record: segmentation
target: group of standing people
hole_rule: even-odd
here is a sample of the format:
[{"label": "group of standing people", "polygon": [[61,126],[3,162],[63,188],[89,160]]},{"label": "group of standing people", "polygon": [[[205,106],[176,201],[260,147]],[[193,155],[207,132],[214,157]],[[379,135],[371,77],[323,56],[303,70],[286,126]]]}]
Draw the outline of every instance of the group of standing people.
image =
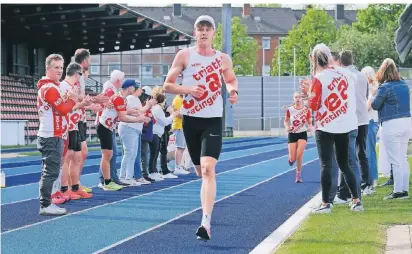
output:
[{"label": "group of standing people", "polygon": [[[410,105],[410,92],[406,82],[402,80],[393,59],[385,59],[377,72],[368,66],[359,71],[354,64],[352,52],[345,50],[339,53],[333,52],[324,44],[318,44],[311,53],[309,58],[313,67],[313,73],[311,77],[301,81],[301,92],[294,93],[294,104],[287,108],[285,120],[285,126],[288,133],[289,153],[289,164],[292,165],[297,160],[296,182],[303,182],[301,178],[303,153],[307,138],[306,132],[312,129],[311,110],[315,112],[315,136],[321,167],[322,204],[313,211],[317,213],[330,213],[334,204],[350,203],[350,209],[354,211],[363,211],[362,196],[374,194],[378,173],[378,162],[376,154],[376,148],[378,129],[380,133],[379,165],[381,172],[391,172],[391,179],[385,185],[394,184],[394,190],[383,199],[401,199],[408,198],[410,169],[407,158],[408,141],[412,133],[412,125]],[[306,106],[302,101],[302,97],[308,100]]]}]

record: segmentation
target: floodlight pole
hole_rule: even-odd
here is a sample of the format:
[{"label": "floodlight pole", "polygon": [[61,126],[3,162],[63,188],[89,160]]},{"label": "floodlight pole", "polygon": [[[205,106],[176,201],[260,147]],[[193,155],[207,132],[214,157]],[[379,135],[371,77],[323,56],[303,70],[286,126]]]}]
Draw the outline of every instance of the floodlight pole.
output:
[{"label": "floodlight pole", "polygon": [[[223,53],[226,53],[230,57],[232,57],[231,46],[231,21],[232,15],[231,8],[231,4],[223,4],[222,13],[222,45]],[[233,106],[229,103],[228,98],[229,100],[229,95],[227,91],[225,84],[222,88],[222,92],[224,103],[224,116],[222,120],[223,128],[223,135],[226,136],[233,137]]]}]

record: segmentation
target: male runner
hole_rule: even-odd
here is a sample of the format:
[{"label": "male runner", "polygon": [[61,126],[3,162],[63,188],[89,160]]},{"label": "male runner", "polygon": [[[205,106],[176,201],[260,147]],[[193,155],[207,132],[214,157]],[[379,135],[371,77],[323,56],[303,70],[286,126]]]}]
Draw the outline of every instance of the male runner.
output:
[{"label": "male runner", "polygon": [[[212,48],[212,41],[215,34],[215,23],[212,17],[203,15],[196,20],[194,26],[196,41],[196,46],[178,51],[164,84],[164,91],[173,94],[180,94],[184,96],[181,112],[183,116],[183,130],[189,152],[198,176],[202,176],[201,199],[203,215],[201,224],[196,233],[198,239],[207,240],[211,239],[210,227],[211,217],[216,195],[216,182],[215,167],[221,151],[222,143],[222,121],[223,109],[222,86],[221,81],[223,77],[230,96],[229,101],[232,105],[237,102],[237,95],[238,83],[233,68],[232,59],[227,55]],[[182,85],[175,84],[180,73],[183,73]]]}]

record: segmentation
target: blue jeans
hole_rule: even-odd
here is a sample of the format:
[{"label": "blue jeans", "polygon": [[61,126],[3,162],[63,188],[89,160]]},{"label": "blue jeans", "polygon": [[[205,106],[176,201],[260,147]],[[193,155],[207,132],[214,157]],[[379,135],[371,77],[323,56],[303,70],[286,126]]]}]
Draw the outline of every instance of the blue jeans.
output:
[{"label": "blue jeans", "polygon": [[[110,162],[110,169],[111,179],[116,182],[120,181],[119,180],[117,173],[116,161],[117,153],[118,153],[116,137],[116,132],[115,128],[112,132],[113,134],[112,139],[113,137],[113,155]],[[99,174],[100,174],[99,178],[101,183],[104,183],[104,178],[102,174],[102,170],[100,168]]]},{"label": "blue jeans", "polygon": [[334,152],[332,160],[332,173],[331,171],[332,177],[332,186],[330,194],[330,200],[333,201],[335,197],[338,190],[338,185],[339,185],[338,181],[339,175],[339,169],[336,158],[336,149],[334,149]]},{"label": "blue jeans", "polygon": [[121,139],[124,153],[123,154],[120,171],[120,179],[124,179],[129,180],[133,179],[134,175],[134,170],[135,162],[138,151],[140,140],[140,134],[139,130],[133,128],[126,125],[121,124],[119,127],[119,135]]},{"label": "blue jeans", "polygon": [[373,121],[373,119],[369,121],[368,129],[368,133],[366,147],[366,152],[368,157],[370,177],[373,180],[377,180],[378,178],[377,157],[376,152],[377,134],[379,126],[378,123]]},{"label": "blue jeans", "polygon": [[137,179],[142,178],[142,174],[141,159],[142,144],[141,143],[141,134],[139,131],[137,145],[136,158],[134,164],[134,178]]},{"label": "blue jeans", "polygon": [[[357,193],[359,198],[361,198],[361,174],[360,169],[357,158],[356,141],[358,130],[356,129],[349,132],[349,163],[350,167],[354,174],[356,179]],[[342,199],[347,199],[351,198],[351,196],[347,185],[344,180],[342,173],[341,174],[341,180],[338,197]]]},{"label": "blue jeans", "polygon": [[[145,140],[141,140],[141,159],[142,173],[143,177],[148,177],[149,173],[149,156],[150,150],[149,146],[150,142]],[[136,162],[134,163],[137,163],[137,159]],[[135,167],[136,169],[136,164]]]}]

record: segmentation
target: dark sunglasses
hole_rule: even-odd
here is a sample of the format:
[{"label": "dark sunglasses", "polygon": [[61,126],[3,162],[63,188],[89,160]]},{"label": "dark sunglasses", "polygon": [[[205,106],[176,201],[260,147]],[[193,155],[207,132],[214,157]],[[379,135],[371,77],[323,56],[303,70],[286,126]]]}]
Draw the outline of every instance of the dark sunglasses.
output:
[{"label": "dark sunglasses", "polygon": [[82,72],[75,72],[78,74],[81,76],[82,76]]}]

